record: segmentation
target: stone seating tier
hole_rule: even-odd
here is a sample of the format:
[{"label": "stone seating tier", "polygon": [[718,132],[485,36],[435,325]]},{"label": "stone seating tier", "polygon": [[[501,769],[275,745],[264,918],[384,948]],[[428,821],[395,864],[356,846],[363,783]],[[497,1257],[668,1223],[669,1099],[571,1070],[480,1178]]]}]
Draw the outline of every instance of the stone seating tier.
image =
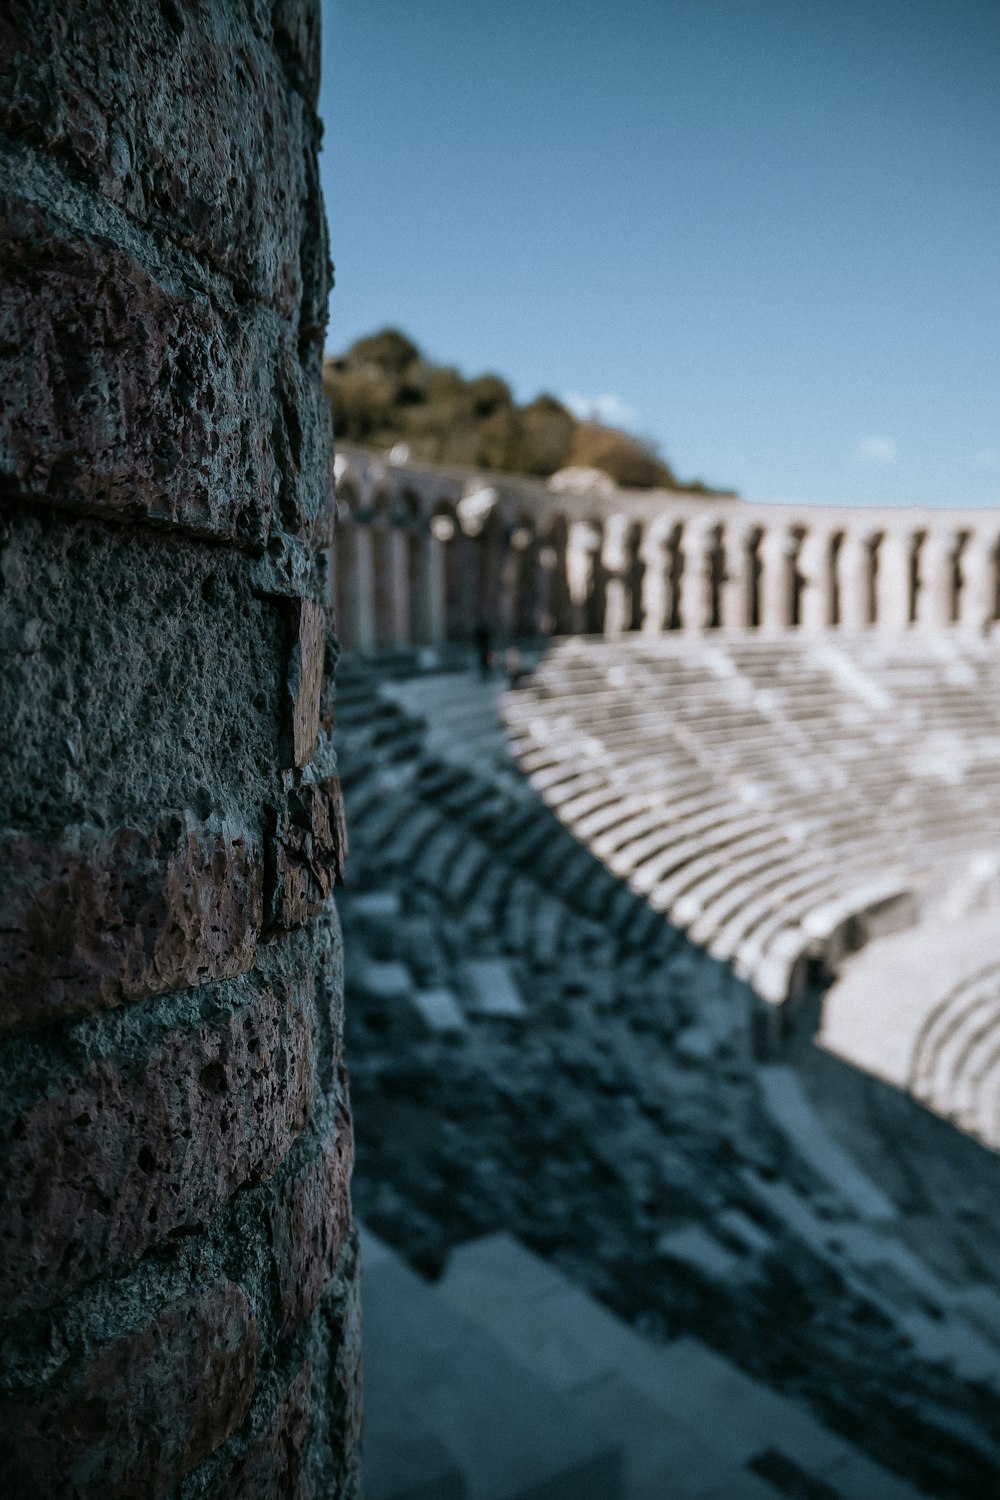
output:
[{"label": "stone seating tier", "polygon": [[813,639],[799,631],[782,638],[694,641],[679,636],[602,642],[569,639],[554,646],[527,687],[507,695],[504,710],[514,748],[532,784],[570,829],[639,893],[757,985],[768,1001],[786,999],[801,958],[834,962],[863,934],[866,915],[910,917],[932,898],[939,869],[1000,846],[1000,651],[989,642],[864,636]]}]

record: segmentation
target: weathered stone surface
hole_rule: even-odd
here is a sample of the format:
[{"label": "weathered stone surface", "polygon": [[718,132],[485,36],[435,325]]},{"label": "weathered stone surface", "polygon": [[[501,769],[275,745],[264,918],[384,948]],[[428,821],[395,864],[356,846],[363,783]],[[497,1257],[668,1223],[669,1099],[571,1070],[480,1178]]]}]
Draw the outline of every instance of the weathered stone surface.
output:
[{"label": "weathered stone surface", "polygon": [[259,1333],[243,1290],[229,1280],[167,1307],[146,1326],[103,1347],[36,1399],[11,1397],[0,1402],[0,1460],[5,1492],[13,1497],[101,1496],[103,1500],[160,1500],[182,1476],[214,1451],[241,1424],[253,1397],[259,1352]]},{"label": "weathered stone surface", "polygon": [[[310,1117],[314,1087],[313,1020],[307,989],[301,993],[270,989],[211,1024],[169,1034],[141,1060],[114,1057],[93,1062],[84,1073],[60,1081],[13,1121],[0,1144],[0,1319],[49,1303],[107,1270],[122,1270],[173,1229],[197,1229],[240,1187],[273,1173]],[[327,1191],[331,1224],[339,1225],[345,1214],[350,1143],[338,1137],[324,1177],[310,1177],[288,1206],[316,1238],[310,1243],[317,1256],[326,1244],[315,1194]],[[287,1255],[288,1275],[313,1274],[305,1246],[300,1260],[291,1249]],[[338,1165],[345,1169],[340,1186],[335,1178]]]},{"label": "weathered stone surface", "polygon": [[144,532],[105,522],[49,518],[15,511],[0,516],[0,722],[0,826],[57,844],[67,841],[67,825],[158,829],[170,818],[197,823],[217,818],[263,835],[264,806],[281,797],[279,746],[288,644],[284,602],[255,593],[256,565],[222,547],[182,540],[170,531]]},{"label": "weathered stone surface", "polygon": [[[320,370],[330,271],[318,168],[319,0],[79,0],[12,0],[0,13],[0,715],[0,1386],[0,1492],[42,1500],[359,1498],[359,1327],[349,1317],[357,1263],[348,1257],[350,1141],[342,1068],[342,948],[328,891],[341,872],[346,840],[328,740],[336,648],[323,612],[331,509],[332,431]],[[327,1388],[335,1358],[340,1407]]]},{"label": "weathered stone surface", "polygon": [[347,840],[339,778],[332,776],[318,783],[301,782],[289,792],[287,809],[280,818],[274,844],[275,883],[273,897],[273,918],[280,927],[292,928],[304,925],[318,915],[334,886],[342,883]]},{"label": "weathered stone surface", "polygon": [[[305,158],[314,148],[306,106],[269,42],[253,25],[251,7],[221,5],[202,0],[183,5],[145,0],[123,0],[112,9],[96,0],[75,3],[71,29],[57,0],[17,0],[5,6],[0,41],[0,126],[8,135],[44,150],[139,222],[158,229],[232,280],[243,295],[267,301],[294,317],[299,304]],[[318,28],[285,5],[280,36],[313,71]]]},{"label": "weathered stone surface", "polygon": [[152,994],[238,975],[252,968],[263,914],[262,853],[245,838],[228,837],[202,829],[183,834],[178,841],[124,829],[108,840],[83,831],[73,847],[52,848],[27,839],[13,840],[1,852],[6,878],[0,890],[0,1031],[13,1031],[114,1006]]},{"label": "weathered stone surface", "polygon": [[301,599],[294,605],[294,640],[290,655],[288,685],[291,704],[293,747],[293,764],[300,769],[313,759],[319,739],[321,693],[323,684],[326,646],[326,615],[321,606],[308,599]]},{"label": "weathered stone surface", "polygon": [[28,496],[179,524],[197,532],[262,545],[270,529],[280,481],[270,431],[280,401],[274,385],[293,358],[282,349],[275,361],[276,321],[254,307],[225,306],[187,284],[178,269],[142,258],[130,244],[110,244],[102,234],[84,232],[10,190],[0,197],[0,230],[5,244],[6,284],[0,320],[0,374],[5,396],[0,411],[0,471],[6,487]]},{"label": "weathered stone surface", "polygon": [[292,69],[298,86],[313,100],[318,93],[320,78],[320,48],[321,0],[275,0],[272,11],[272,19],[277,47],[286,67]]},{"label": "weathered stone surface", "polygon": [[362,1327],[358,1236],[355,1228],[346,1242],[336,1274],[324,1300],[324,1315],[331,1339],[326,1391],[326,1399],[330,1425],[330,1446],[335,1458],[333,1493],[339,1500],[361,1492],[361,1470],[363,1403],[361,1367],[353,1351],[361,1347]]},{"label": "weathered stone surface", "polygon": [[313,1491],[304,1472],[313,1425],[313,1369],[308,1361],[301,1366],[278,1403],[271,1421],[262,1436],[239,1457],[212,1493],[219,1500],[312,1500]]},{"label": "weathered stone surface", "polygon": [[307,1317],[315,1308],[335,1274],[351,1226],[348,1186],[353,1159],[353,1149],[350,1116],[345,1112],[337,1115],[325,1152],[281,1186],[269,1215],[270,1229],[280,1295],[283,1327],[288,1328]]},{"label": "weathered stone surface", "polygon": [[329,406],[319,381],[321,369],[318,353],[284,346],[275,366],[273,395],[274,407],[272,438],[279,483],[278,500],[282,522],[288,532],[303,536],[316,547],[329,545],[332,532],[332,516],[328,498],[333,489],[331,462],[331,420]]}]

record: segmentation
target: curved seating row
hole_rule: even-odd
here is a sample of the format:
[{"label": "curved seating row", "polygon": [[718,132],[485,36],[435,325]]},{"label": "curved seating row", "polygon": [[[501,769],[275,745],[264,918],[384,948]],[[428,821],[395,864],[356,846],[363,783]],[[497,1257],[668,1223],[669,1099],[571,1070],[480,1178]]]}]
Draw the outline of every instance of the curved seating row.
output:
[{"label": "curved seating row", "polygon": [[802,958],[820,958],[830,965],[869,934],[909,919],[932,892],[940,871],[1000,842],[1000,651],[988,639],[839,635],[835,643],[790,631],[785,637],[633,637],[613,642],[571,638],[552,648],[527,686],[507,694],[503,710],[514,749],[532,784],[570,830],[637,892],[777,1004],[787,998]]}]

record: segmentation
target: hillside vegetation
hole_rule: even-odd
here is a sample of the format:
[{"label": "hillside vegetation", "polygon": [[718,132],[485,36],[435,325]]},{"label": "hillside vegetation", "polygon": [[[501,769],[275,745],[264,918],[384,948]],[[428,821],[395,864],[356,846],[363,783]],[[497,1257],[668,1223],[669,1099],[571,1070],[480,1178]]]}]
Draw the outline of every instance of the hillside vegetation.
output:
[{"label": "hillside vegetation", "polygon": [[396,330],[388,329],[355,342],[343,355],[326,358],[323,380],[332,406],[335,434],[340,441],[383,449],[405,442],[413,459],[546,477],[569,465],[601,469],[623,487],[667,487],[702,493],[712,493],[702,482],[681,483],[669,465],[648,444],[621,430],[578,418],[552,396],[544,394],[518,407],[506,382],[494,373],[465,379],[455,368],[432,364],[412,341]]}]

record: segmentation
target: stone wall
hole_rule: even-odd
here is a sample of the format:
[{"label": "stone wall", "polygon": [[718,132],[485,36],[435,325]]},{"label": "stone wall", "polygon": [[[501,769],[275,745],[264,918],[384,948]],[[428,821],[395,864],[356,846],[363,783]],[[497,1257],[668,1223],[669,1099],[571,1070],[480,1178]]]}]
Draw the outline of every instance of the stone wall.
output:
[{"label": "stone wall", "polygon": [[319,0],[11,0],[0,17],[0,192],[5,253],[0,279],[0,700],[0,860],[0,1487],[11,1497],[346,1497],[358,1494],[359,1340],[348,1181],[352,1149],[342,1052],[341,946],[328,898],[346,848],[330,737],[333,646],[326,615],[331,435],[320,375],[330,269],[316,164]]}]

